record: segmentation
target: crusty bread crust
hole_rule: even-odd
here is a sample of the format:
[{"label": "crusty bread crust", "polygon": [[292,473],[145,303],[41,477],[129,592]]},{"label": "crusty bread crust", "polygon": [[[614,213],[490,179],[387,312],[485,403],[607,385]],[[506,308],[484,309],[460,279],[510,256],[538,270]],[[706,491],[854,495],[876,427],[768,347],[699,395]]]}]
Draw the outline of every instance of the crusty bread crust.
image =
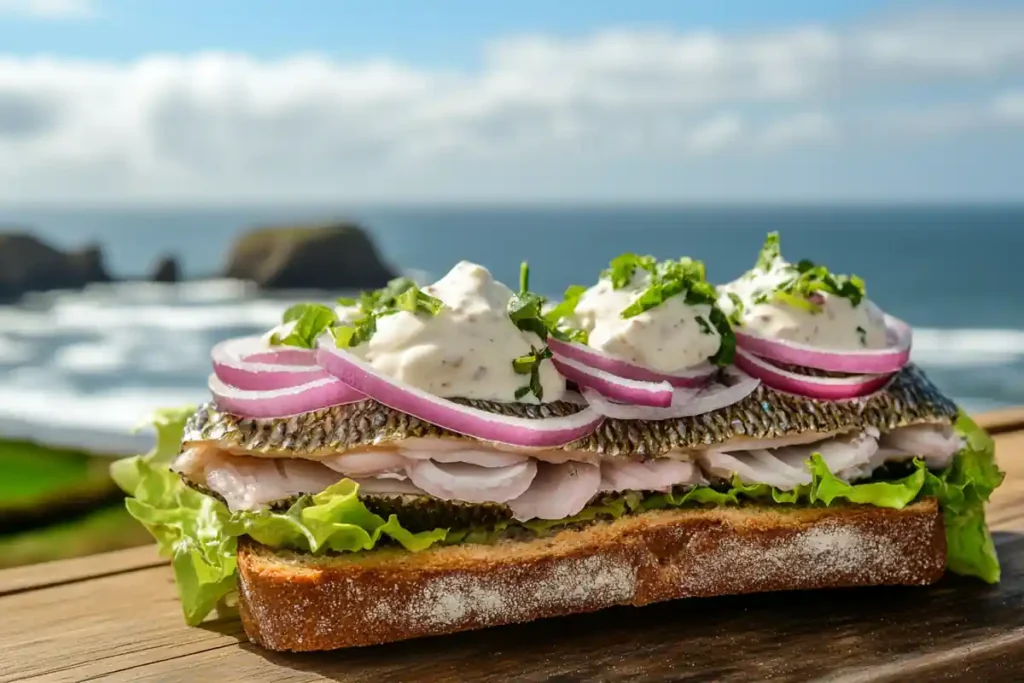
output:
[{"label": "crusty bread crust", "polygon": [[803,508],[757,506],[653,511],[525,542],[506,541],[493,545],[446,545],[415,553],[394,549],[318,557],[271,549],[245,539],[238,550],[241,618],[249,639],[272,650],[309,651],[369,645],[600,609],[616,605],[641,605],[678,598],[800,589],[891,584],[927,584],[937,581],[944,572],[946,549],[942,517],[934,499],[927,499],[897,511],[867,506]]}]

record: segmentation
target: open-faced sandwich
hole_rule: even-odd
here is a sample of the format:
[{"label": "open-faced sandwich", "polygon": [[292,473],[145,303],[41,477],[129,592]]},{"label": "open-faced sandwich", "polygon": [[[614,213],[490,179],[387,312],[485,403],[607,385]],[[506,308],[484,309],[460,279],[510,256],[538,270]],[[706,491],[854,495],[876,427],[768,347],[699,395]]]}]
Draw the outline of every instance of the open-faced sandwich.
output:
[{"label": "open-faced sandwich", "polygon": [[407,279],[334,306],[298,305],[265,337],[230,340],[212,349],[211,403],[157,416],[158,444],[151,454],[115,463],[114,477],[131,495],[127,507],[153,534],[172,561],[187,621],[195,625],[216,608],[237,602],[247,636],[266,647],[281,650],[318,650],[371,644],[606,608],[697,596],[879,584],[928,584],[948,570],[997,582],[1000,570],[984,518],[984,504],[1001,479],[990,439],[910,362],[911,330],[867,299],[864,283],[807,261],[788,264],[771,234],[753,270],[720,289],[708,283],[702,262],[622,255],[588,287],[572,286],[558,303],[531,293],[525,267],[516,293],[478,265],[461,262],[440,280],[421,289]]}]

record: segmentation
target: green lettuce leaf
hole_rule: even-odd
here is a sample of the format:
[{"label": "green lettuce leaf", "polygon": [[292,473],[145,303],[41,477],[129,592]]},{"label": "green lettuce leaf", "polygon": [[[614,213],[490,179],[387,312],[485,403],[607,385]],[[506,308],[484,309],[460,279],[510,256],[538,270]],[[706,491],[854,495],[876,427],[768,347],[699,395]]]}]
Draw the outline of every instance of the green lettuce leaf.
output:
[{"label": "green lettuce leaf", "polygon": [[161,554],[171,559],[186,622],[194,626],[236,591],[237,537],[247,535],[266,545],[309,551],[354,551],[371,549],[385,535],[412,551],[419,551],[445,539],[448,530],[443,529],[414,533],[402,528],[395,515],[386,520],[372,513],[358,500],[356,484],[346,479],[316,495],[300,497],[287,511],[231,512],[222,502],[188,487],[167,467],[179,451],[186,421],[193,408],[159,412],[152,420],[157,433],[157,445],[149,454],[118,460],[110,466],[112,477],[130,497],[126,501],[127,510],[156,538]]},{"label": "green lettuce leaf", "polygon": [[1000,568],[993,541],[986,525],[984,507],[994,489],[1002,483],[1005,475],[995,464],[994,443],[990,436],[965,414],[961,413],[955,425],[958,432],[964,437],[966,445],[955,458],[951,467],[939,473],[926,472],[923,494],[937,498],[943,511],[946,531],[948,568],[955,573],[977,577],[989,583],[997,583],[1000,578]]},{"label": "green lettuce leaf", "polygon": [[850,484],[836,478],[819,455],[814,454],[808,464],[812,477],[811,483],[786,492],[763,484],[746,484],[735,478],[726,489],[700,486],[686,490],[642,496],[634,493],[605,499],[568,519],[504,522],[487,528],[439,529],[414,533],[403,528],[394,514],[386,520],[370,512],[358,498],[358,485],[346,479],[317,494],[299,497],[287,510],[232,512],[220,501],[188,487],[168,467],[179,451],[185,423],[193,408],[157,412],[152,421],[157,433],[156,447],[148,454],[116,461],[110,468],[114,479],[131,497],[126,500],[126,509],[154,535],[162,554],[171,559],[186,621],[194,626],[212,611],[235,596],[237,538],[246,535],[267,546],[311,552],[349,552],[373,549],[385,536],[414,553],[438,543],[488,543],[498,541],[512,525],[540,534],[559,528],[600,519],[616,519],[630,512],[696,505],[716,506],[741,504],[745,501],[828,506],[838,502],[899,509],[924,496],[936,496],[945,516],[949,570],[995,583],[1001,574],[992,539],[985,524],[984,505],[1005,476],[995,465],[993,440],[964,414],[955,425],[967,443],[946,471],[931,473],[920,459],[914,461],[913,471],[901,479]]}]

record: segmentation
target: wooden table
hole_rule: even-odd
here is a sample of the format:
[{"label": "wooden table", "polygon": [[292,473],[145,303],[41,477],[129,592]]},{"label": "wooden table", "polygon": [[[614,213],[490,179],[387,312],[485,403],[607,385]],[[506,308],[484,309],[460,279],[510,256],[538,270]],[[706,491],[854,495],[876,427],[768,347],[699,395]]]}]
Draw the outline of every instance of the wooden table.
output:
[{"label": "wooden table", "polygon": [[598,681],[762,680],[907,681],[946,679],[1024,680],[1024,409],[985,414],[980,420],[997,437],[997,456],[1009,476],[995,496],[988,514],[1003,565],[1003,583],[994,587],[950,576],[934,587],[855,589],[680,601],[638,609],[628,608],[367,649],[303,655],[266,653],[247,643],[237,621],[220,621],[198,628],[184,627],[169,569],[151,547],[0,572],[0,682],[20,680],[199,681]]}]

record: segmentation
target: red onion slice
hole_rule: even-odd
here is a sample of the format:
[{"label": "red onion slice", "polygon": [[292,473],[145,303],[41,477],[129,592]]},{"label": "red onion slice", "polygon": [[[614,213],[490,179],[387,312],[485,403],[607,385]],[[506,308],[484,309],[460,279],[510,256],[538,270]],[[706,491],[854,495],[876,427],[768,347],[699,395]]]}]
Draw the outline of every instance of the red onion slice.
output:
[{"label": "red onion slice", "polygon": [[748,352],[737,348],[734,361],[736,366],[761,380],[766,385],[780,391],[812,398],[832,401],[859,398],[863,397],[881,390],[891,380],[892,374],[878,375],[858,375],[840,378],[807,376],[783,370]]},{"label": "red onion slice", "polygon": [[259,391],[279,389],[303,385],[317,380],[329,378],[329,374],[315,363],[315,354],[312,350],[289,347],[269,347],[264,339],[254,336],[226,340],[214,346],[211,352],[214,371],[218,378],[226,384],[240,389]]},{"label": "red onion slice", "polygon": [[328,338],[320,341],[317,354],[318,362],[331,374],[358,391],[391,408],[457,433],[483,440],[530,448],[544,448],[561,446],[591,434],[604,418],[588,407],[570,416],[537,419],[503,416],[467,406],[439,397],[380,373],[347,351],[335,347],[333,341]]},{"label": "red onion slice", "polygon": [[522,495],[530,486],[537,472],[537,461],[529,460],[503,467],[488,468],[462,463],[439,464],[429,460],[413,462],[406,470],[411,482],[436,498],[472,503],[496,502],[503,503]]},{"label": "red onion slice", "polygon": [[552,361],[557,370],[566,378],[574,382],[581,387],[587,387],[613,400],[634,405],[664,407],[670,406],[673,398],[673,386],[667,382],[658,383],[626,379],[566,358],[552,357]]},{"label": "red onion slice", "polygon": [[677,388],[674,393],[672,405],[667,408],[654,408],[622,404],[614,402],[589,389],[584,389],[584,397],[597,412],[609,418],[628,420],[642,420],[655,421],[700,415],[732,405],[740,401],[753,392],[761,381],[731,366],[723,369],[718,380],[701,389],[691,389]]},{"label": "red onion slice", "polygon": [[365,400],[365,396],[361,395],[350,387],[332,377],[316,380],[302,385],[266,391],[257,391],[245,390],[227,385],[215,375],[210,375],[208,386],[219,408],[239,416],[258,419],[285,417],[318,410],[329,407]]},{"label": "red onion slice", "polygon": [[890,315],[885,315],[888,345],[885,349],[871,349],[851,351],[826,350],[808,345],[783,340],[766,338],[749,332],[740,327],[734,330],[738,347],[752,354],[778,363],[853,374],[886,374],[898,371],[909,362],[912,339],[912,331],[906,323]]},{"label": "red onion slice", "polygon": [[715,366],[710,363],[705,363],[690,369],[669,373],[664,373],[619,359],[578,342],[564,341],[549,336],[547,345],[556,359],[573,361],[625,379],[647,382],[667,382],[676,387],[686,387],[703,386],[716,370]]}]

